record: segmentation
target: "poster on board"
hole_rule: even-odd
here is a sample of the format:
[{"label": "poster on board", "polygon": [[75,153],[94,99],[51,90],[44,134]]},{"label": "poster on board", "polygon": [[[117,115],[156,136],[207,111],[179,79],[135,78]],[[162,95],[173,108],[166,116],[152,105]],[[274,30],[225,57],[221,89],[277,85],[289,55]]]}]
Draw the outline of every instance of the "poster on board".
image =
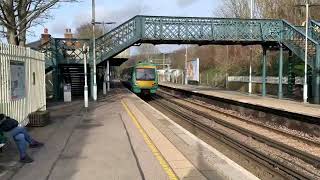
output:
[{"label": "poster on board", "polygon": [[25,64],[24,62],[14,61],[10,61],[10,65],[11,89],[11,100],[17,100],[25,97]]},{"label": "poster on board", "polygon": [[196,81],[199,82],[199,58],[198,58],[187,62],[187,70],[188,80],[192,81]]}]

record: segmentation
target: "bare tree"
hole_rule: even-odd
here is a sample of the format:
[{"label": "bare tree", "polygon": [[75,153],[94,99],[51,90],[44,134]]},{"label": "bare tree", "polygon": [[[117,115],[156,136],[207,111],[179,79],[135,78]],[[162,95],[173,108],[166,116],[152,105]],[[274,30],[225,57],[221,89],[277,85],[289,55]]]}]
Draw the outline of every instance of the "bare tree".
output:
[{"label": "bare tree", "polygon": [[160,54],[160,52],[157,47],[151,44],[143,44],[139,47],[138,48],[138,52],[140,60],[148,60],[146,59],[150,60],[151,59],[153,55]]},{"label": "bare tree", "polygon": [[49,18],[49,10],[55,7],[60,3],[65,2],[75,2],[78,0],[0,0],[0,21],[6,29],[5,33],[8,43],[23,46],[25,47],[27,30],[31,27],[39,24],[45,22],[43,21]]},{"label": "bare tree", "polygon": [[246,0],[225,0],[220,8],[215,15],[231,18],[246,18],[250,17],[250,11],[249,2]]},{"label": "bare tree", "polygon": [[[81,24],[80,26],[76,28],[76,36],[77,38],[86,39],[91,39],[92,37],[92,24],[88,22],[88,23]],[[103,28],[100,26],[95,26],[95,36],[96,38],[101,36],[102,34],[103,36]]]}]

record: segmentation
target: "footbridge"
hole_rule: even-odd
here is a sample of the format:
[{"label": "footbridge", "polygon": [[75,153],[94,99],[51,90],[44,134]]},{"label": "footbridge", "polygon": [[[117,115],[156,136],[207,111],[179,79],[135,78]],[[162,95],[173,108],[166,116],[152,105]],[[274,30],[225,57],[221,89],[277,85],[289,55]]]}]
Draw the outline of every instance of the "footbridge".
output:
[{"label": "footbridge", "polygon": [[[282,63],[284,50],[290,51],[303,61],[305,56],[305,32],[303,27],[295,26],[285,20],[275,19],[236,19],[197,17],[180,17],[158,16],[135,16],[102,36],[96,39],[96,46],[97,64],[102,64],[106,61],[111,59],[126,49],[134,45],[138,45],[141,43],[164,44],[189,44],[208,45],[212,44],[223,45],[260,45],[263,49],[263,76],[266,77],[266,56],[267,50],[280,50],[279,65],[279,78],[282,79]],[[314,103],[319,103],[320,83],[320,45],[320,24],[315,21],[311,21],[310,25],[308,41],[308,64],[312,69],[312,95]],[[266,84],[264,80],[263,87],[263,95],[265,95]],[[282,92],[281,82],[279,88],[280,97]]]}]

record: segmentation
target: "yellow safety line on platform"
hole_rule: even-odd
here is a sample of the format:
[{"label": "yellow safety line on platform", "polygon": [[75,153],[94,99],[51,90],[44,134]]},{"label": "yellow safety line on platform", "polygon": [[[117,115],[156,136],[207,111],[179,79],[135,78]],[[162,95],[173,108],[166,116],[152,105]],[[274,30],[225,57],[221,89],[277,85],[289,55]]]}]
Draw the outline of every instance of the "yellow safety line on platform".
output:
[{"label": "yellow safety line on platform", "polygon": [[153,154],[159,162],[163,169],[167,174],[170,180],[177,180],[179,179],[174,172],[170,166],[167,162],[154,144],[153,142],[147,134],[146,132],[140,124],[135,116],[128,107],[128,106],[123,100],[121,101],[123,106],[127,112],[131,119],[134,123],[143,137],[145,142]]}]

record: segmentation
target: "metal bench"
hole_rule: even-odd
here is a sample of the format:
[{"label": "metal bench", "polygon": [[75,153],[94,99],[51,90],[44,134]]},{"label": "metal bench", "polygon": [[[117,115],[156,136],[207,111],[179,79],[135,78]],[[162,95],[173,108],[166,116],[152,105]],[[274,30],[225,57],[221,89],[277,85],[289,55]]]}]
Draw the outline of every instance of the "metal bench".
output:
[{"label": "metal bench", "polygon": [[5,137],[4,133],[0,133],[0,152],[2,152],[3,145],[4,147],[5,145],[6,144],[8,140],[6,136]]}]

